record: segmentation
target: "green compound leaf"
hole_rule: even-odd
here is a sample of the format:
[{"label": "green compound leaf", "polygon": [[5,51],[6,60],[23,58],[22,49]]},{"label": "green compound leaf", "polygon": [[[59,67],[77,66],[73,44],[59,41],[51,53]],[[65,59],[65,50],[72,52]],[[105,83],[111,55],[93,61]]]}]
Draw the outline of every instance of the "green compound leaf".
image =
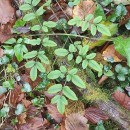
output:
[{"label": "green compound leaf", "polygon": [[53,104],[57,103],[61,96],[62,95],[58,95],[54,96],[51,100],[52,105]]},{"label": "green compound leaf", "polygon": [[72,78],[72,82],[77,86],[81,88],[86,88],[85,84],[81,78],[77,75],[73,75]]},{"label": "green compound leaf", "polygon": [[83,32],[87,30],[89,26],[89,22],[85,21],[84,20],[81,27]]},{"label": "green compound leaf", "polygon": [[73,58],[73,54],[69,54],[67,57],[68,61],[71,61]]},{"label": "green compound leaf", "polygon": [[82,64],[82,68],[85,69],[87,68],[88,64],[88,60],[84,59],[86,60],[83,60]]},{"label": "green compound leaf", "polygon": [[32,67],[30,73],[30,77],[32,81],[35,81],[37,77],[37,69],[36,65]]},{"label": "green compound leaf", "polygon": [[109,28],[103,24],[97,24],[97,30],[101,33],[107,36],[111,36],[111,34]]},{"label": "green compound leaf", "polygon": [[91,24],[91,34],[94,36],[96,34],[97,30],[96,26],[93,24]]},{"label": "green compound leaf", "polygon": [[43,15],[43,14],[45,11],[42,6],[36,11],[36,15],[39,16]]},{"label": "green compound leaf", "polygon": [[58,92],[60,92],[62,89],[62,85],[60,84],[56,84],[52,86],[48,89],[48,93],[55,94]]},{"label": "green compound leaf", "polygon": [[76,64],[77,64],[81,63],[82,59],[82,57],[81,56],[77,56],[76,60]]},{"label": "green compound leaf", "polygon": [[35,14],[33,13],[28,13],[30,14],[26,14],[23,18],[23,20],[28,22],[29,21],[30,21],[36,18]]},{"label": "green compound leaf", "polygon": [[24,59],[28,59],[33,58],[37,55],[37,51],[33,51],[29,52],[24,55]]},{"label": "green compound leaf", "polygon": [[42,0],[33,0],[32,3],[33,6],[39,5],[37,4]]},{"label": "green compound leaf", "polygon": [[88,52],[89,49],[89,46],[87,45],[84,46],[80,49],[79,54],[83,56],[87,54],[86,53]]},{"label": "green compound leaf", "polygon": [[93,18],[93,14],[89,14],[85,17],[85,21],[89,21]]},{"label": "green compound leaf", "polygon": [[38,54],[38,57],[41,61],[42,62],[46,64],[49,64],[50,63],[48,57],[42,54]]},{"label": "green compound leaf", "polygon": [[89,67],[90,67],[95,70],[99,72],[103,71],[102,70],[101,66],[95,61],[93,60],[89,60],[89,64],[88,62]]},{"label": "green compound leaf", "polygon": [[64,86],[63,89],[63,91],[62,91],[64,95],[68,98],[72,100],[78,100],[78,99],[76,95],[68,86]]},{"label": "green compound leaf", "polygon": [[41,72],[45,72],[45,68],[44,67],[40,62],[36,62],[36,66],[39,71]]},{"label": "green compound leaf", "polygon": [[67,106],[68,102],[64,96],[60,96],[62,97],[58,100],[57,104],[57,108],[60,113],[63,114],[65,110],[65,106],[66,104]]},{"label": "green compound leaf", "polygon": [[23,46],[25,45],[19,44],[18,44],[14,46],[14,50],[15,54],[16,57],[19,62],[23,60]]},{"label": "green compound leaf", "polygon": [[53,41],[51,40],[48,39],[50,38],[44,38],[43,41],[43,46],[48,47],[54,47],[58,45]]},{"label": "green compound leaf", "polygon": [[12,44],[16,43],[16,39],[14,38],[10,38],[12,39],[9,39],[3,43],[7,44]]},{"label": "green compound leaf", "polygon": [[44,23],[43,21],[43,26],[45,26],[49,28],[53,28],[56,27],[57,23],[56,25],[56,22],[50,21],[45,21]]},{"label": "green compound leaf", "polygon": [[50,79],[56,79],[60,77],[62,73],[58,70],[53,70],[55,71],[51,71],[48,75],[47,77]]},{"label": "green compound leaf", "polygon": [[68,56],[68,50],[61,48],[59,48],[55,50],[55,54],[58,56],[65,57],[67,54]]},{"label": "green compound leaf", "polygon": [[22,10],[23,11],[32,9],[32,6],[28,4],[24,4],[20,6],[20,10]]},{"label": "green compound leaf", "polygon": [[92,53],[90,54],[89,54],[85,57],[88,59],[93,59],[96,55],[96,53]]},{"label": "green compound leaf", "polygon": [[33,60],[29,61],[25,64],[25,65],[26,68],[30,68],[34,66],[35,65],[35,61],[31,61]]},{"label": "green compound leaf", "polygon": [[31,27],[31,31],[36,31],[40,30],[40,25],[35,25]]},{"label": "green compound leaf", "polygon": [[96,17],[93,21],[93,23],[95,23],[96,24],[101,22],[102,20],[102,16],[100,16]]},{"label": "green compound leaf", "polygon": [[26,3],[31,4],[32,0],[24,0],[25,2]]}]

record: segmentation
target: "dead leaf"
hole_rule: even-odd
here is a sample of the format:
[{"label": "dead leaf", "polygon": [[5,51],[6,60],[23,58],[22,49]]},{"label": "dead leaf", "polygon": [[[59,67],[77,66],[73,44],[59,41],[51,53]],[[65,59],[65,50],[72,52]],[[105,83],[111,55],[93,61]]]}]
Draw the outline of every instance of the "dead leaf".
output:
[{"label": "dead leaf", "polygon": [[1,96],[0,94],[0,108],[1,108],[3,104],[6,97],[3,93]]},{"label": "dead leaf", "polygon": [[51,99],[57,94],[51,94],[46,91],[44,91],[45,96],[49,99]]},{"label": "dead leaf", "polygon": [[14,107],[15,107],[17,103],[21,101],[24,97],[25,96],[23,92],[21,90],[21,86],[19,86],[19,85],[15,83],[14,85],[14,89],[12,90],[10,95],[9,98],[10,104]]},{"label": "dead leaf", "polygon": [[14,22],[15,24],[16,18],[15,14],[15,10],[11,5],[11,1],[13,0],[1,0],[0,5],[0,25],[1,23],[0,28],[0,42],[2,43],[6,41],[8,39],[13,37],[12,33],[11,32],[11,27],[12,29]]},{"label": "dead leaf", "polygon": [[11,33],[11,27],[9,27],[6,25],[3,27],[5,28],[3,32],[3,28],[2,30],[0,26],[0,43],[4,43],[6,40],[11,38],[15,36]]},{"label": "dead leaf", "polygon": [[33,90],[41,81],[41,77],[40,79],[39,75],[35,81],[34,83],[30,78],[30,69],[26,69],[25,72],[25,74],[21,74],[23,75],[21,77],[23,82],[28,82],[32,88]]},{"label": "dead leaf", "polygon": [[84,104],[79,100],[80,101],[75,101],[69,100],[68,103],[67,107],[66,105],[65,114],[66,116],[72,114],[73,113],[77,113],[84,114]]},{"label": "dead leaf", "polygon": [[2,48],[0,48],[0,58],[3,57],[4,52]]},{"label": "dead leaf", "polygon": [[78,113],[74,113],[68,116],[67,117],[65,121],[65,126],[66,130],[89,130],[89,128],[87,124],[87,119],[85,117]]},{"label": "dead leaf", "polygon": [[43,125],[43,120],[41,116],[41,118],[39,117],[34,117],[30,119],[24,124],[22,125],[17,125],[17,129],[20,130],[40,130],[42,127],[42,130],[46,130],[45,129]]},{"label": "dead leaf", "polygon": [[120,21],[119,24],[120,26],[127,23],[128,21],[129,19],[130,21],[130,6],[128,5],[127,7],[126,5],[127,13]]},{"label": "dead leaf", "polygon": [[64,116],[58,112],[57,108],[56,107],[56,106],[49,104],[51,105],[46,105],[46,106],[48,110],[48,112],[57,123],[60,123],[63,119]]},{"label": "dead leaf", "polygon": [[99,109],[95,107],[90,107],[86,109],[85,112],[85,117],[91,122],[95,124],[99,122],[101,120],[103,120],[104,121],[109,119],[110,118],[106,115]]},{"label": "dead leaf", "polygon": [[27,113],[25,112],[23,113],[19,115],[18,114],[17,120],[18,118],[18,123],[21,124],[27,123],[26,122]]},{"label": "dead leaf", "polygon": [[107,59],[113,58],[114,62],[120,62],[126,59],[115,50],[114,44],[111,45],[110,45],[104,50],[102,55],[104,58],[104,60],[109,60]]},{"label": "dead leaf", "polygon": [[65,1],[55,1],[57,2],[52,1],[52,5],[51,8],[54,12],[54,14],[51,10],[47,9],[46,10],[46,11],[43,16],[45,20],[48,20],[55,21],[55,22],[62,18],[67,19],[69,18],[68,14],[66,13],[66,9],[67,5]]},{"label": "dead leaf", "polygon": [[123,93],[118,90],[112,94],[112,96],[114,99],[116,101],[125,108],[129,110],[130,110],[130,97],[129,97],[124,93]]},{"label": "dead leaf", "polygon": [[58,130],[66,130],[65,127],[65,121],[62,121],[60,124],[60,129]]},{"label": "dead leaf", "polygon": [[73,10],[73,17],[77,16],[81,17],[79,18],[83,20],[85,16],[87,16],[89,14],[94,14],[96,8],[96,4],[91,0],[84,0],[86,1],[81,1],[79,5],[75,6]]},{"label": "dead leaf", "polygon": [[32,104],[29,100],[23,99],[22,98],[22,103],[25,107],[26,108],[27,108]]},{"label": "dead leaf", "polygon": [[26,113],[27,115],[26,123],[24,124],[18,124],[17,126],[17,130],[41,130],[39,129],[44,130],[45,130],[45,128],[43,122],[43,118],[41,114],[37,108],[33,106],[30,106]]},{"label": "dead leaf", "polygon": [[45,128],[49,127],[50,126],[50,122],[46,119],[44,118],[43,124]]},{"label": "dead leaf", "polygon": [[15,10],[11,5],[11,0],[1,0],[0,3],[0,23],[3,24],[7,24],[9,21],[10,23],[14,22],[15,16]]}]

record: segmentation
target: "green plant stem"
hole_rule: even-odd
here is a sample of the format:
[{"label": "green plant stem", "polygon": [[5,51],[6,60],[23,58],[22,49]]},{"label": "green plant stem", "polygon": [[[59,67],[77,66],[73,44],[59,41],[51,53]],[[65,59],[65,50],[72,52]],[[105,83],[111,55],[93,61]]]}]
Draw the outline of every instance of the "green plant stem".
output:
[{"label": "green plant stem", "polygon": [[[89,40],[99,40],[99,38],[97,38],[91,37],[93,38],[85,36],[84,36],[73,34],[60,33],[56,33],[54,34],[46,34],[49,36],[55,36],[53,35],[62,36],[70,36],[74,37],[85,38]],[[100,40],[105,41],[113,41],[113,38],[105,39],[101,39],[100,37]],[[45,34],[36,34],[34,35],[30,35],[33,36],[40,36]]]}]

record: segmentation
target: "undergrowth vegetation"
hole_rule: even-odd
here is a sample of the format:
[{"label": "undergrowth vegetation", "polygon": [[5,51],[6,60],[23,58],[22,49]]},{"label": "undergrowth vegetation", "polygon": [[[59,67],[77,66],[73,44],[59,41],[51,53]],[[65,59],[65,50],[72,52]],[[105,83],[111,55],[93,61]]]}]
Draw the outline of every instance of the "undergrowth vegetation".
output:
[{"label": "undergrowth vegetation", "polygon": [[[28,107],[27,102],[38,109],[40,113],[44,113],[43,107],[46,107],[47,104],[55,104],[59,114],[66,114],[71,101],[72,102],[79,102],[83,105],[91,106],[95,101],[103,101],[107,102],[111,98],[111,94],[118,90],[121,92],[126,94],[126,96],[130,96],[130,68],[130,40],[129,36],[130,24],[130,19],[124,24],[122,21],[129,11],[123,3],[117,4],[110,0],[101,1],[97,0],[93,1],[74,0],[62,1],[58,0],[54,1],[48,0],[44,1],[38,0],[25,0],[19,7],[23,16],[17,20],[13,26],[12,31],[15,35],[4,42],[1,46],[3,54],[0,57],[0,95],[4,95],[3,103],[1,103],[0,115],[1,119],[1,126],[9,119],[11,119],[11,124],[14,125],[19,124],[21,114],[26,113],[27,116]],[[111,121],[106,122],[104,128],[102,120],[105,118],[102,118],[98,121],[97,126],[90,125],[90,129],[101,130],[112,130],[118,130],[117,126]],[[55,13],[56,9],[52,8],[53,4],[59,7],[65,17],[66,18],[61,18]],[[73,14],[69,16],[64,9],[62,3],[66,3],[68,9],[71,9],[75,8]],[[90,13],[85,11],[86,9],[86,5],[90,6],[93,5],[90,9]],[[84,108],[78,111],[80,106],[77,107],[77,113],[84,111]],[[53,124],[50,120],[52,120],[47,113],[47,120]],[[55,126],[55,129],[60,126],[58,121]],[[130,110],[129,106],[123,104],[124,107]],[[117,31],[123,28],[126,32]],[[115,125],[109,127],[111,123]],[[108,47],[114,45],[111,49]],[[69,130],[67,125],[65,129]],[[49,19],[47,15],[50,13]],[[26,99],[26,103],[22,101]]]}]

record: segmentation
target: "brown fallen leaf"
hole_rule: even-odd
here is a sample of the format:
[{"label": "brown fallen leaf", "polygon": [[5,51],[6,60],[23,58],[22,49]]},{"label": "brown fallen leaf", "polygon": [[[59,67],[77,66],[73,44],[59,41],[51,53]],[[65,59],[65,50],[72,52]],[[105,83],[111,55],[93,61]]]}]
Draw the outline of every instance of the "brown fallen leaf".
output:
[{"label": "brown fallen leaf", "polygon": [[95,107],[90,107],[86,109],[85,112],[85,117],[91,122],[95,124],[99,122],[100,120],[104,120],[104,121],[109,119],[110,118],[106,115],[99,109]]},{"label": "brown fallen leaf", "polygon": [[11,5],[12,0],[1,0],[0,3],[0,41],[1,43],[5,42],[7,39],[14,37],[13,36],[11,32],[11,28],[13,27],[13,25],[15,22],[16,21],[15,10]]},{"label": "brown fallen leaf", "polygon": [[114,62],[120,62],[126,59],[115,50],[114,44],[111,44],[113,45],[109,45],[103,52],[102,55],[104,58],[104,60],[106,60],[110,58],[113,58]]},{"label": "brown fallen leaf", "polygon": [[7,24],[8,22],[12,22],[10,23],[14,22],[15,16],[15,10],[11,5],[11,1],[13,0],[1,0],[0,3],[0,23],[3,24]]},{"label": "brown fallen leaf", "polygon": [[0,29],[0,43],[4,43],[6,40],[11,38],[15,36],[11,33],[11,28],[13,27],[6,25],[4,25],[4,29],[1,29],[1,26]]},{"label": "brown fallen leaf", "polygon": [[27,113],[25,112],[23,113],[19,115],[18,114],[17,120],[18,118],[18,123],[21,124],[22,124],[26,123]]},{"label": "brown fallen leaf", "polygon": [[22,74],[21,78],[23,82],[28,82],[31,86],[33,90],[41,81],[41,78],[38,76],[36,80],[35,81],[35,82],[32,81],[30,77],[30,69],[26,69],[25,72],[25,74]]},{"label": "brown fallen leaf", "polygon": [[4,101],[6,97],[3,93],[1,96],[0,94],[0,109],[3,105]]},{"label": "brown fallen leaf", "polygon": [[50,122],[46,119],[44,118],[43,124],[45,128],[49,127],[50,126]]},{"label": "brown fallen leaf", "polygon": [[[31,106],[27,109],[26,114],[27,118],[25,117],[26,119],[26,123],[24,124],[17,124],[17,129],[15,130],[45,130],[44,123],[43,122],[43,118],[41,114],[37,108],[33,106]],[[24,117],[23,119],[20,119],[24,121]]]},{"label": "brown fallen leaf", "polygon": [[4,52],[2,48],[0,48],[0,58],[3,57]]},{"label": "brown fallen leaf", "polygon": [[65,121],[62,121],[60,124],[60,129],[58,130],[66,130],[65,127]]},{"label": "brown fallen leaf", "polygon": [[57,123],[59,123],[63,120],[64,116],[58,112],[57,108],[56,107],[56,106],[49,104],[51,105],[46,105],[48,112]]},{"label": "brown fallen leaf", "polygon": [[9,98],[10,103],[14,108],[16,106],[18,102],[22,101],[22,100],[24,97],[25,96],[21,89],[21,85],[20,87],[19,85],[15,83],[14,85],[14,89],[12,90],[10,95]]},{"label": "brown fallen leaf", "polygon": [[22,99],[22,104],[26,107],[24,108],[29,108],[29,107],[32,103],[28,100],[24,99]]},{"label": "brown fallen leaf", "polygon": [[85,16],[87,16],[89,14],[94,14],[96,8],[96,4],[91,0],[84,0],[86,1],[81,1],[78,5],[74,7],[73,12],[73,17],[77,16],[81,17],[79,18],[83,20]]},{"label": "brown fallen leaf", "polygon": [[41,130],[39,129],[45,130],[44,126],[43,125],[43,120],[41,116],[41,118],[39,117],[34,117],[32,118],[27,121],[26,122],[26,123],[21,125],[17,125],[17,130]]},{"label": "brown fallen leaf", "polygon": [[87,119],[85,117],[78,113],[74,113],[68,116],[67,117],[65,121],[65,126],[66,130],[89,130],[89,128],[87,124]]},{"label": "brown fallen leaf", "polygon": [[51,94],[46,91],[44,91],[45,96],[49,99],[51,99],[57,94]]},{"label": "brown fallen leaf", "polygon": [[130,97],[129,97],[124,93],[123,93],[118,90],[112,94],[112,96],[114,99],[116,101],[125,108],[129,110],[130,110]]},{"label": "brown fallen leaf", "polygon": [[128,5],[127,7],[126,5],[127,13],[121,20],[120,19],[119,25],[122,25],[127,23],[128,21],[129,19],[130,21],[130,5]]}]

